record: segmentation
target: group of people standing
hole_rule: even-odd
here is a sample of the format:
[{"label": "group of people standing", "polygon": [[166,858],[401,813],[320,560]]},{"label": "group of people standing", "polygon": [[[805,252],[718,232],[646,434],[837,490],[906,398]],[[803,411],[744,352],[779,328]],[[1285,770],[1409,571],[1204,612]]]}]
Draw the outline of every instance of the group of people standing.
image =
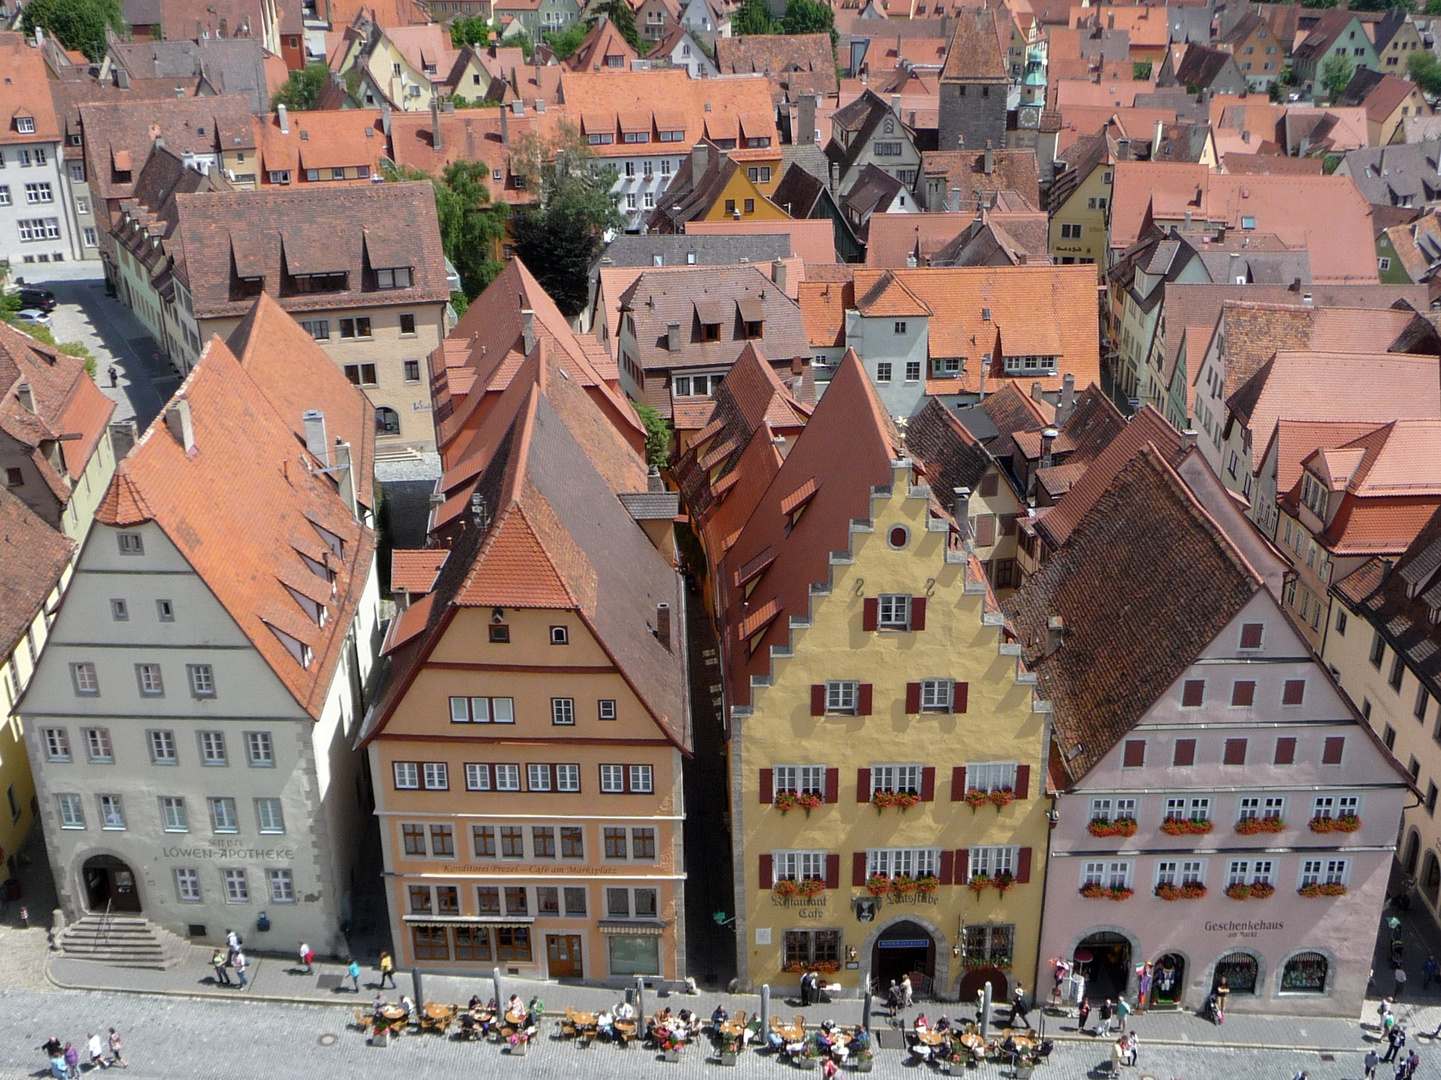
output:
[{"label": "group of people standing", "polygon": [[[84,1052],[72,1042],[62,1043],[58,1037],[52,1036],[41,1048],[46,1055],[50,1069],[50,1075],[57,1080],[77,1080],[82,1074],[82,1059],[90,1071],[112,1067],[128,1067],[122,1055],[123,1041],[116,1028],[110,1026],[107,1040],[93,1032],[88,1034]],[[110,1055],[108,1061],[105,1056],[107,1049]]]},{"label": "group of people standing", "polygon": [[[235,985],[244,990],[248,984],[247,971],[250,963],[242,951],[243,940],[239,934],[233,930],[226,930],[226,947],[215,949],[211,959],[211,965],[215,972],[215,978],[218,985],[230,986]],[[232,970],[237,978],[232,982],[230,975]]]}]

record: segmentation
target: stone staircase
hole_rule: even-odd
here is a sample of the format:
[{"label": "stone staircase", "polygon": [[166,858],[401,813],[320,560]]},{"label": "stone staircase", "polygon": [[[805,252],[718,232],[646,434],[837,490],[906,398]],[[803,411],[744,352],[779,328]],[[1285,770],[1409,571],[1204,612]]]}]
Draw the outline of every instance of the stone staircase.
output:
[{"label": "stone staircase", "polygon": [[165,970],[177,964],[188,954],[189,946],[183,939],[137,916],[105,915],[88,915],[64,928],[58,939],[59,947],[67,957],[96,961],[116,966]]}]

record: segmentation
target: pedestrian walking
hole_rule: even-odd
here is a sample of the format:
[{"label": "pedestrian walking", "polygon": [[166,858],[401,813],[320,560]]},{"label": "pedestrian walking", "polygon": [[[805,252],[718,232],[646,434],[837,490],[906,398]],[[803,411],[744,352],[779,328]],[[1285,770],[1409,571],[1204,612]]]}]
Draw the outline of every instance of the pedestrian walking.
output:
[{"label": "pedestrian walking", "polygon": [[305,941],[301,941],[299,945],[299,959],[305,970],[305,974],[313,974],[313,970],[314,952]]},{"label": "pedestrian walking", "polygon": [[895,980],[891,980],[886,996],[886,1000],[891,1024],[895,1026],[898,1015],[904,1002],[903,992]]},{"label": "pedestrian walking", "polygon": [[242,947],[243,940],[238,933],[231,929],[227,929],[226,934],[226,939],[227,953],[232,956]]},{"label": "pedestrian walking", "polygon": [[248,983],[246,973],[248,966],[248,962],[242,950],[237,949],[232,959],[232,965],[235,970],[238,981],[238,988],[245,989]]},{"label": "pedestrian walking", "polygon": [[111,388],[116,388],[118,384],[118,374],[117,369],[114,365],[111,365],[106,368]]},{"label": "pedestrian walking", "polygon": [[1111,1029],[1111,1022],[1114,1012],[1114,1007],[1111,999],[1107,998],[1104,1001],[1099,1011],[1099,1016],[1098,1033],[1104,1036],[1109,1036]]},{"label": "pedestrian walking", "polygon": [[1145,1011],[1153,983],[1153,966],[1151,962],[1146,962],[1139,976],[1139,991],[1137,1009],[1138,1013]]},{"label": "pedestrian walking", "polygon": [[78,1049],[72,1043],[68,1042],[64,1046],[63,1058],[66,1080],[80,1080],[80,1057]]},{"label": "pedestrian walking", "polygon": [[216,949],[210,962],[215,972],[216,981],[218,985],[232,985],[227,969],[229,962],[229,956],[224,950]]},{"label": "pedestrian walking", "polygon": [[802,973],[800,981],[800,998],[802,1007],[807,1007],[813,1003],[812,992],[815,974],[813,970],[808,970]]},{"label": "pedestrian walking", "polygon": [[1125,1033],[1127,1029],[1127,1019],[1131,1012],[1131,1008],[1128,1002],[1122,997],[1117,1000],[1115,1011],[1118,1024],[1118,1029],[1121,1033]]},{"label": "pedestrian walking", "polygon": [[1394,992],[1394,997],[1399,1000],[1406,985],[1407,979],[1407,975],[1404,967],[1399,966],[1395,969],[1394,976],[1395,987]]},{"label": "pedestrian walking", "polygon": [[48,1059],[63,1055],[63,1045],[57,1037],[53,1036],[40,1047]]},{"label": "pedestrian walking", "polygon": [[1364,1080],[1375,1080],[1376,1069],[1381,1061],[1373,1046],[1367,1052],[1363,1061],[1364,1069]]},{"label": "pedestrian walking", "polygon": [[[361,972],[357,961],[353,957],[348,959],[347,976],[352,980],[354,992],[358,994],[360,989],[359,980]],[[392,978],[392,986],[394,986],[394,982]]]},{"label": "pedestrian walking", "polygon": [[1216,998],[1217,1023],[1223,1023],[1230,991],[1227,977],[1222,975],[1214,991]]},{"label": "pedestrian walking", "polygon": [[1420,1061],[1419,1053],[1413,1048],[1410,1052],[1407,1058],[1406,1063],[1407,1072],[1406,1073],[1407,1080],[1412,1080],[1417,1070],[1419,1069]]},{"label": "pedestrian walking", "polygon": [[1131,1067],[1136,1067],[1138,1060],[1138,1038],[1134,1031],[1124,1037],[1125,1051],[1125,1057],[1124,1064]]},{"label": "pedestrian walking", "polygon": [[1119,1077],[1122,1064],[1125,1052],[1124,1040],[1117,1040],[1111,1047],[1110,1077]]},{"label": "pedestrian walking", "polygon": [[112,1056],[110,1065],[124,1068],[128,1067],[128,1063],[124,1060],[121,1052],[123,1048],[123,1041],[116,1028],[110,1027],[108,1037],[108,1046]]},{"label": "pedestrian walking", "polygon": [[909,973],[904,975],[900,985],[902,990],[903,998],[902,1006],[904,1010],[912,1007],[913,1003],[913,987]]},{"label": "pedestrian walking", "polygon": [[98,1035],[92,1032],[87,1037],[87,1056],[92,1070],[104,1067],[102,1043]]},{"label": "pedestrian walking", "polygon": [[1393,1063],[1406,1040],[1405,1029],[1399,1025],[1395,1025],[1387,1034],[1388,1049],[1382,1061],[1386,1063]]},{"label": "pedestrian walking", "polygon": [[1010,1022],[1010,1026],[1030,1028],[1028,1014],[1030,1004],[1022,987],[1017,986],[1013,995]]},{"label": "pedestrian walking", "polygon": [[1436,980],[1441,971],[1441,963],[1433,953],[1429,955],[1423,963],[1422,971],[1423,981],[1423,991],[1427,990],[1431,982]]},{"label": "pedestrian walking", "polygon": [[1078,1032],[1086,1032],[1088,1019],[1091,1011],[1091,1006],[1088,997],[1083,997],[1079,1006],[1078,1017],[1078,1024],[1077,1028]]}]

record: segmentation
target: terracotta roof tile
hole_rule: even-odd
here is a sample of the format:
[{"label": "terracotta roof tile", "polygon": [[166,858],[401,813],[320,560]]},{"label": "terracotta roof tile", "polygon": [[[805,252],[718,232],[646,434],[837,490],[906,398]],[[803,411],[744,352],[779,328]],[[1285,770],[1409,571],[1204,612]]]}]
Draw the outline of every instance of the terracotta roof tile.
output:
[{"label": "terracotta roof tile", "polygon": [[835,60],[829,34],[819,34],[718,37],[715,42],[716,61],[721,73],[735,75],[755,73],[765,75],[774,86],[777,100],[781,100],[790,91],[801,92],[799,86],[792,86],[798,73],[819,77],[807,81],[807,91],[829,96],[838,92]]},{"label": "terracotta roof tile", "polygon": [[845,342],[845,312],[847,307],[855,305],[851,282],[807,281],[800,285],[800,303],[808,341],[812,347],[830,348],[843,346]]},{"label": "terracotta roof tile", "polygon": [[[387,140],[379,110],[328,110],[290,113],[287,119],[288,132],[282,132],[276,115],[258,116],[252,119],[264,174],[283,170],[302,175],[305,170],[367,166],[371,176],[379,176],[382,162],[388,157]],[[333,183],[328,171],[324,175],[328,183]],[[353,182],[371,183],[368,177]]]},{"label": "terracotta roof tile", "polygon": [[[982,151],[925,151],[922,156],[920,184],[939,180],[942,196],[950,207],[953,191],[959,200],[954,209],[973,210],[982,194],[1002,190],[1015,190],[1035,208],[1041,205],[1039,193],[1039,169],[1034,149],[993,149],[989,155]],[[985,167],[988,155],[991,163],[991,172],[987,172]]]},{"label": "terracotta roof tile", "polygon": [[[0,77],[5,88],[0,125],[0,145],[60,142],[61,136],[55,108],[50,92],[48,71],[42,50],[27,43],[24,35],[17,32],[2,32],[0,36]],[[33,132],[21,132],[16,121],[23,116],[33,121]]]},{"label": "terracotta roof tile", "polygon": [[688,221],[686,228],[687,235],[722,234],[764,234],[787,233],[790,237],[794,254],[802,258],[807,266],[814,264],[833,264],[837,262],[832,223],[828,220],[791,220],[787,221]]},{"label": "terracotta roof tile", "polygon": [[1006,49],[1002,42],[1008,39],[1009,27],[996,11],[980,8],[967,10],[957,16],[941,75],[942,82],[992,83],[1007,80]]},{"label": "terracotta roof tile", "polygon": [[76,547],[75,543],[44,522],[9,490],[0,488],[0,655],[7,655],[16,648],[59,581]]},{"label": "terracotta roof tile", "polygon": [[982,478],[993,468],[999,468],[991,456],[946,406],[932,397],[909,421],[906,430],[906,447],[922,465],[926,481],[936,499],[943,505],[949,505],[955,488],[964,487],[977,491]]}]

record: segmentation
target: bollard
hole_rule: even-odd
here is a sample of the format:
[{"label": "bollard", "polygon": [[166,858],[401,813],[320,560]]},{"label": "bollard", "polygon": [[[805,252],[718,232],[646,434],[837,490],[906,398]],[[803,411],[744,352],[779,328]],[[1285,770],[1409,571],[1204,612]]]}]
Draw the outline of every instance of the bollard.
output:
[{"label": "bollard", "polygon": [[763,1038],[769,1030],[770,1008],[770,988],[768,984],[763,984],[760,991],[761,1007],[760,1005],[761,1037]]},{"label": "bollard", "polygon": [[501,975],[499,967],[495,967],[492,971],[494,994],[497,1007],[497,1010],[503,1010],[505,1006],[505,1002],[502,996]]},{"label": "bollard", "polygon": [[420,970],[412,969],[411,973],[413,986],[413,994],[414,1000],[417,1004],[417,1009],[423,1009],[426,1002],[423,989],[422,976]]},{"label": "bollard", "polygon": [[869,1033],[870,1029],[872,1008],[873,1008],[873,998],[869,988],[869,983],[862,998],[862,1016],[861,1025],[864,1030]]},{"label": "bollard", "polygon": [[645,988],[643,978],[638,976],[636,979],[636,986],[638,1005],[638,1028],[640,1032],[645,1032],[645,1020],[647,1015],[645,1009]]},{"label": "bollard", "polygon": [[980,1035],[982,1039],[988,1039],[993,990],[992,984],[988,981],[983,986],[981,997]]}]

